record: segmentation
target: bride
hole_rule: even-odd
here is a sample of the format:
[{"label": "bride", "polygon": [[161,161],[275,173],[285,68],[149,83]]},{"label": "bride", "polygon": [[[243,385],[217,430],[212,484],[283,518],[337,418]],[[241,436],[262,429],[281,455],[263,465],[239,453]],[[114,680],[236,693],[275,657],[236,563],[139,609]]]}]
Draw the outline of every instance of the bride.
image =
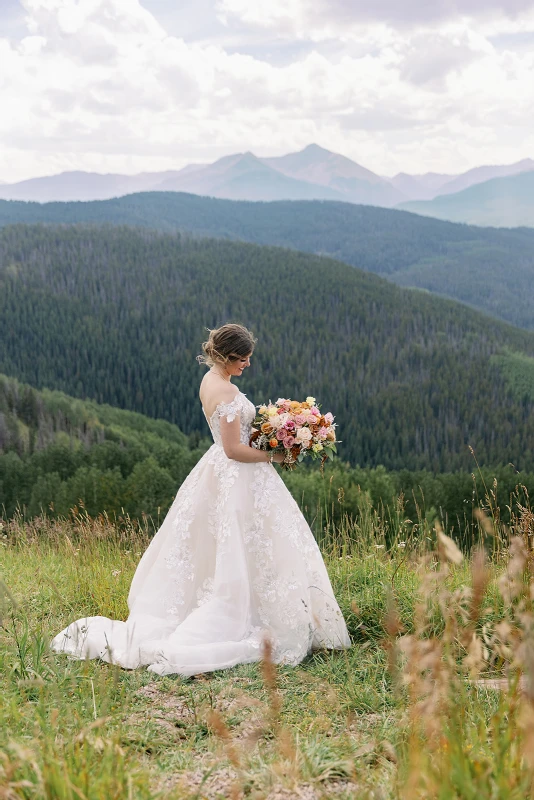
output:
[{"label": "bride", "polygon": [[309,526],[273,465],[284,458],[248,446],[256,408],[231,382],[249,366],[256,339],[242,325],[228,324],[211,332],[200,359],[210,367],[200,385],[200,399],[214,442],[183,483],[163,523],[140,560],[128,595],[129,618],[124,622],[97,616],[77,620],[53,638],[51,648],[78,658],[99,658],[131,669],[143,665],[158,675],[177,673],[186,676],[261,660],[263,638],[270,637],[275,662],[296,665],[315,648],[349,648],[350,640],[320,552]]}]

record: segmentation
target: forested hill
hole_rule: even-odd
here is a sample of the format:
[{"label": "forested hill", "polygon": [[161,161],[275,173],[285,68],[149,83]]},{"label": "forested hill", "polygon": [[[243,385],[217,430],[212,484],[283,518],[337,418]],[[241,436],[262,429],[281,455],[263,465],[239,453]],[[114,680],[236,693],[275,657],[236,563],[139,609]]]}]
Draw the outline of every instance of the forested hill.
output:
[{"label": "forested hill", "polygon": [[[513,463],[519,468],[530,467],[534,453],[534,406],[531,395],[512,380],[516,363],[532,363],[534,336],[494,321],[463,306],[418,291],[403,290],[375,276],[331,260],[290,251],[219,240],[197,240],[126,228],[57,228],[13,226],[0,231],[0,316],[4,335],[0,341],[0,371],[38,387],[45,386],[177,423],[183,431],[208,433],[198,400],[198,386],[203,370],[195,360],[206,330],[228,320],[240,320],[253,328],[260,341],[251,368],[239,385],[255,403],[282,395],[300,397],[312,393],[339,418],[342,458],[355,464],[444,471],[472,466],[468,445],[474,446],[481,464]],[[513,352],[526,356],[513,362]]]},{"label": "forested hill", "polygon": [[0,512],[9,517],[22,507],[31,516],[39,515],[42,510],[68,516],[70,508],[83,502],[88,513],[95,515],[104,511],[118,517],[126,513],[139,518],[146,513],[154,516],[167,510],[177,489],[207,446],[195,437],[187,437],[175,426],[165,421],[150,419],[139,414],[69,397],[62,393],[45,390],[41,392],[0,374]]},{"label": "forested hill", "polygon": [[135,225],[169,231],[177,230],[190,231],[202,236],[224,237],[257,243],[289,247],[303,251],[326,254],[368,271],[379,274],[403,286],[414,286],[457,299],[521,327],[534,329],[534,229],[492,229],[451,223],[394,210],[327,201],[254,203],[223,200],[173,192],[155,193],[139,193],[108,201],[45,204],[0,201],[0,225],[37,222],[63,224],[86,222]]}]

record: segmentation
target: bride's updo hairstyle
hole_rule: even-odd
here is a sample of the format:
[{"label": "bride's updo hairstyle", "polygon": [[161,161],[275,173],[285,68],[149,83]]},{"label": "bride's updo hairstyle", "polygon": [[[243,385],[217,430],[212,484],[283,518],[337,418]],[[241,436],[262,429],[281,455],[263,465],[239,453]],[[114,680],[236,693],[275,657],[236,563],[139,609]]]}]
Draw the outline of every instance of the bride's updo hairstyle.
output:
[{"label": "bride's updo hairstyle", "polygon": [[245,327],[239,324],[231,323],[224,325],[217,329],[210,330],[208,340],[202,344],[203,355],[198,355],[197,360],[212,368],[216,363],[225,364],[241,358],[245,358],[253,352],[256,341],[252,333]]}]

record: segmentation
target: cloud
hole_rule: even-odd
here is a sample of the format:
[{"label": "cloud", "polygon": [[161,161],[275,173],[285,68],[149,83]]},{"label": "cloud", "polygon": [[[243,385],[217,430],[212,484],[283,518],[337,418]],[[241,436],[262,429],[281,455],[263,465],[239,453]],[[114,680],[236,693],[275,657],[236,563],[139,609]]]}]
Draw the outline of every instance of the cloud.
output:
[{"label": "cloud", "polygon": [[377,23],[403,29],[415,26],[424,26],[467,18],[483,18],[493,15],[515,19],[534,8],[534,0],[434,0],[428,2],[424,0],[375,0],[371,2],[367,0],[271,0],[267,3],[254,3],[249,0],[217,0],[219,18],[228,25],[234,17],[249,25],[277,29],[281,35],[295,34],[308,36],[311,28],[315,36],[330,35],[335,28],[345,36],[352,27]]},{"label": "cloud", "polygon": [[[241,19],[239,43],[233,30],[231,48],[219,36],[190,42],[169,33],[139,0],[24,0],[27,34],[17,40],[0,38],[0,179],[20,179],[67,169],[132,172],[180,167],[189,161],[210,161],[229,153],[252,149],[260,155],[274,155],[300,148],[314,140],[383,174],[425,170],[456,171],[484,160],[503,163],[534,153],[531,130],[534,58],[531,47],[514,49],[510,41],[531,25],[534,32],[534,16],[482,18],[475,25],[465,18],[397,30],[388,23],[394,4],[383,4],[384,20],[364,22],[356,14],[361,5],[332,0],[331,30],[302,27],[301,43],[285,43],[283,59],[269,55],[285,18],[287,25],[301,24],[302,0],[275,0],[268,4],[223,0],[229,22],[231,12],[261,20],[266,27],[265,40],[258,31],[246,34],[246,24]],[[498,47],[491,38],[499,34],[509,37]],[[269,27],[275,18],[281,26],[273,32]],[[472,0],[468,7],[474,10],[483,6]],[[321,12],[323,0],[311,0]],[[416,19],[416,5],[407,3]],[[343,36],[337,35],[346,17]],[[516,3],[518,13],[526,4]]]}]

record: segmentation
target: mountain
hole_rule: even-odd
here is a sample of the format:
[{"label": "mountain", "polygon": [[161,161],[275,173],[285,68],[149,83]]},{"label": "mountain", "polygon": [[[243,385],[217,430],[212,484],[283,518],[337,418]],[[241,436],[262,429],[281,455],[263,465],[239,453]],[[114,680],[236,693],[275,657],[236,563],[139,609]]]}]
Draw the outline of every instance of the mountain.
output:
[{"label": "mountain", "polygon": [[208,166],[179,174],[160,183],[158,189],[162,191],[179,191],[212,197],[258,201],[262,200],[267,201],[283,199],[341,199],[341,194],[329,187],[290,177],[269,166],[250,152],[225,157]]},{"label": "mountain", "polygon": [[390,207],[406,200],[406,196],[385,180],[347,158],[311,144],[302,151],[277,158],[260,159],[250,152],[226,156],[211,164],[191,164],[178,171],[132,175],[103,175],[85,172],[66,172],[59,175],[31,179],[0,187],[0,199],[43,202],[103,200],[143,191],[179,191],[211,197],[259,201],[313,199],[328,199]]},{"label": "mountain", "polygon": [[[459,175],[449,175],[431,172],[419,175],[400,173],[391,178],[381,177],[350,159],[311,143],[302,150],[279,157],[259,158],[249,152],[226,156],[211,164],[190,164],[179,170],[132,175],[102,174],[78,171],[31,179],[11,184],[0,181],[0,199],[20,200],[42,202],[104,200],[144,191],[177,191],[228,199],[257,200],[335,199],[358,204],[392,207],[410,200],[429,200],[439,195],[454,193],[477,183],[534,169],[534,160],[526,159],[511,165],[477,167]],[[273,174],[273,170],[291,180],[285,181]]]},{"label": "mountain", "polygon": [[290,177],[329,187],[340,194],[340,199],[350,202],[389,207],[399,203],[404,195],[384,179],[342,155],[331,152],[312,143],[301,151],[280,157],[264,158],[263,162]]},{"label": "mountain", "polygon": [[534,226],[534,170],[507,177],[493,179],[456,193],[437,197],[433,200],[424,202],[410,202],[402,204],[398,208],[426,216],[458,222],[463,222],[480,225],[503,227]]},{"label": "mountain", "polygon": [[366,466],[381,464],[392,469],[470,470],[473,466],[470,445],[482,465],[512,463],[519,469],[530,466],[534,457],[534,398],[524,393],[504,365],[512,358],[531,365],[534,357],[534,335],[483,316],[462,305],[418,291],[402,289],[378,277],[333,260],[289,250],[125,228],[14,226],[0,230],[0,315],[5,335],[0,340],[0,371],[39,388],[44,386],[170,421],[186,433],[208,433],[198,401],[198,385],[202,371],[195,359],[207,329],[235,319],[250,326],[259,339],[252,367],[238,385],[257,403],[280,396],[302,397],[312,393],[338,417],[341,459]]},{"label": "mountain", "polygon": [[422,200],[431,199],[437,195],[442,187],[457,176],[434,173],[428,173],[420,175],[411,175],[404,173],[399,173],[388,180],[391,184],[408,198],[415,200]]},{"label": "mountain", "polygon": [[404,173],[400,173],[389,179],[391,184],[411,200],[431,200],[440,196],[456,193],[471,186],[485,182],[494,178],[510,176],[529,171],[534,169],[534,159],[525,159],[510,165],[489,165],[473,168],[459,175],[449,175],[434,173],[428,173],[421,175],[411,175]]},{"label": "mountain", "polygon": [[506,177],[515,175],[534,170],[534,160],[530,159],[525,159],[510,165],[505,165],[497,166],[493,165],[476,167],[454,178],[440,187],[436,195],[446,195],[456,193],[472,186],[500,177]]},{"label": "mountain", "polygon": [[12,184],[3,184],[0,188],[0,198],[10,200],[21,200],[38,202],[103,200],[128,194],[153,189],[165,180],[179,174],[178,172],[144,173],[136,175],[104,174],[76,171],[63,173],[56,175],[30,179]]},{"label": "mountain", "polygon": [[399,211],[334,202],[285,202],[259,203],[226,201],[178,193],[144,193],[107,201],[88,203],[56,203],[44,204],[0,201],[0,226],[13,223],[37,223],[57,224],[88,223],[141,226],[166,231],[180,230],[199,236],[213,236],[281,246],[334,257],[354,266],[379,274],[401,285],[421,288],[456,299],[521,327],[534,328],[534,230],[528,228],[513,230],[485,228],[454,224]]}]

